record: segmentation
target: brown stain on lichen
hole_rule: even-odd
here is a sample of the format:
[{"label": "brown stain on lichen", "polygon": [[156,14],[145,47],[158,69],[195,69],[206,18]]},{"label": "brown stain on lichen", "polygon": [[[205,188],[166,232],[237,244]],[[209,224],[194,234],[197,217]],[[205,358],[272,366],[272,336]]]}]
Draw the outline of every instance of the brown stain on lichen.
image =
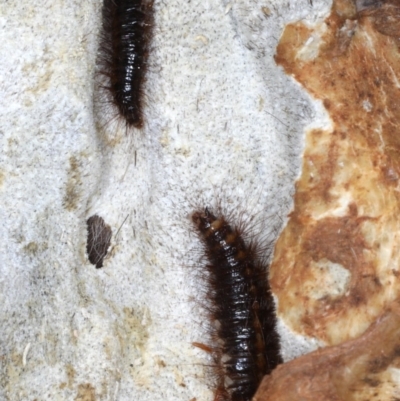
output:
[{"label": "brown stain on lichen", "polygon": [[129,372],[135,382],[143,386],[143,381],[146,381],[142,373],[141,366],[136,363],[138,361],[143,361],[147,352],[147,348],[149,337],[149,327],[153,324],[149,310],[146,308],[131,308],[125,307],[116,327],[116,332],[121,348],[123,351],[123,358],[125,366],[129,367]]},{"label": "brown stain on lichen", "polygon": [[46,242],[38,242],[32,241],[25,245],[24,245],[22,249],[25,254],[30,257],[35,257],[40,253],[46,251],[48,248],[48,243]]},{"label": "brown stain on lichen", "polygon": [[[51,84],[55,69],[54,68],[54,63],[55,59],[52,59],[40,64],[40,68],[37,68],[37,62],[28,62],[23,65],[22,70],[25,76],[31,75],[30,78],[31,85],[25,90],[25,95],[29,94],[38,97],[44,92],[47,91]],[[28,107],[32,107],[32,100],[26,96],[24,104]],[[45,48],[45,53],[49,51]]]},{"label": "brown stain on lichen", "polygon": [[66,388],[67,387],[70,389],[72,389],[73,385],[75,380],[76,372],[72,365],[71,364],[67,364],[65,367],[67,379],[67,382],[64,382],[60,383],[59,388],[62,389]]},{"label": "brown stain on lichen", "polygon": [[72,386],[75,380],[76,372],[72,365],[71,364],[67,364],[66,367],[67,380],[67,384],[69,388],[72,388]]},{"label": "brown stain on lichen", "polygon": [[70,166],[68,172],[68,177],[66,185],[65,193],[63,201],[64,208],[70,211],[76,209],[78,203],[81,195],[81,189],[80,187],[81,183],[80,162],[76,156],[71,156],[69,159]]},{"label": "brown stain on lichen", "polygon": [[77,394],[75,398],[75,401],[96,401],[96,397],[95,388],[89,383],[85,383],[83,384],[79,384],[78,387]]},{"label": "brown stain on lichen", "polygon": [[[400,6],[387,3],[378,8],[368,8],[358,13],[352,0],[334,1],[331,13],[322,24],[313,28],[299,22],[287,25],[277,48],[276,61],[315,98],[321,100],[332,120],[332,130],[314,129],[307,132],[301,177],[296,184],[294,208],[289,221],[277,243],[270,275],[272,288],[279,300],[279,312],[295,331],[335,344],[362,333],[388,303],[400,295],[400,284],[393,280],[393,271],[399,271],[400,256],[398,228],[400,212],[400,92],[400,56],[398,47]],[[345,293],[332,295],[329,287],[325,288],[326,296],[319,298],[313,297],[313,291],[324,283],[315,282],[314,288],[304,287],[303,282],[315,280],[310,265],[322,259],[338,264],[352,273]]]},{"label": "brown stain on lichen", "polygon": [[4,389],[5,394],[15,394],[15,391],[21,390],[21,376],[23,375],[24,369],[21,352],[14,348],[5,354],[1,355],[0,360],[0,367],[1,371],[0,378],[0,385],[2,389]]},{"label": "brown stain on lichen", "polygon": [[39,249],[39,245],[35,242],[31,241],[33,242],[30,242],[26,245],[23,248],[24,252],[35,256]]},{"label": "brown stain on lichen", "polygon": [[147,347],[147,343],[149,338],[149,331],[148,327],[151,326],[151,319],[149,315],[149,311],[146,309],[134,309],[125,307],[123,310],[123,324],[127,334],[134,335],[135,339],[134,343],[136,348],[142,353],[146,352]]},{"label": "brown stain on lichen", "polygon": [[0,188],[2,187],[5,181],[6,177],[6,173],[2,170],[0,168]]}]

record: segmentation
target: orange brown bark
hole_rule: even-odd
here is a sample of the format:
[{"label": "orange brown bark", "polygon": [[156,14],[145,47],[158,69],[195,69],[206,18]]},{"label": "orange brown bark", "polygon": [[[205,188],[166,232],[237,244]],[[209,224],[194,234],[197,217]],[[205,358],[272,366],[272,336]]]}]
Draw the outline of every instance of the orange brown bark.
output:
[{"label": "orange brown bark", "polygon": [[395,400],[399,399],[399,391],[398,378],[400,370],[400,307],[399,303],[394,303],[388,312],[384,314],[360,337],[337,346],[328,347],[308,354],[279,366],[268,376],[264,378],[255,396],[252,401],[344,401],[367,400],[382,401]]},{"label": "orange brown bark", "polygon": [[277,48],[276,61],[306,89],[312,97],[322,102],[332,122],[330,128],[309,129],[306,134],[301,176],[296,184],[293,212],[277,243],[270,271],[271,288],[278,298],[280,317],[296,332],[321,340],[331,345],[355,338],[365,331],[391,302],[400,297],[400,138],[400,55],[398,46],[400,35],[400,4],[393,2],[357,13],[355,5],[349,0],[334,1],[331,13],[323,23],[310,27],[300,22],[287,25]]}]

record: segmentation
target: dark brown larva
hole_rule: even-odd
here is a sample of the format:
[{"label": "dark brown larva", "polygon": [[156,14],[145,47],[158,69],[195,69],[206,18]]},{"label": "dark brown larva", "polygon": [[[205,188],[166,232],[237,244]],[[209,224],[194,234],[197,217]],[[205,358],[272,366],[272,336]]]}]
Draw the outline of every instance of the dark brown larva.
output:
[{"label": "dark brown larva", "polygon": [[268,374],[282,361],[279,338],[276,329],[276,319],[274,302],[267,279],[267,265],[260,260],[255,243],[246,244],[242,237],[242,229],[232,228],[224,217],[216,217],[207,208],[202,212],[193,213],[192,219],[198,230],[203,243],[208,262],[206,279],[210,304],[211,318],[216,322],[212,340],[222,345],[212,346],[213,352],[217,354],[217,372],[219,379],[217,395],[220,399],[232,401],[250,401],[264,375]]},{"label": "dark brown larva", "polygon": [[96,215],[92,215],[87,221],[87,228],[88,232],[87,243],[87,251],[88,257],[90,262],[98,268],[102,268],[104,258],[110,245],[112,233],[110,226],[106,224],[102,217]]},{"label": "dark brown larva", "polygon": [[101,73],[106,77],[107,83],[104,88],[110,93],[112,101],[126,122],[127,127],[142,128],[144,123],[143,113],[144,93],[144,86],[148,64],[148,59],[154,24],[153,11],[153,0],[104,0],[102,15],[103,19],[103,28],[101,36],[100,57]]}]

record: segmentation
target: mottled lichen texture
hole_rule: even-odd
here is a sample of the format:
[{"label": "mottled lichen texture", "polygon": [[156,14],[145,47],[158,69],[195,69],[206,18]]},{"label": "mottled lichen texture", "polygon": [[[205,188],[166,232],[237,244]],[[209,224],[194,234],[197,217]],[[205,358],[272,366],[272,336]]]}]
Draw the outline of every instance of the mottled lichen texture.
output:
[{"label": "mottled lichen texture", "polygon": [[399,400],[399,393],[398,374],[400,366],[400,349],[398,341],[400,334],[400,306],[396,301],[365,333],[358,338],[339,345],[323,348],[279,366],[270,375],[265,377],[252,401],[290,401],[294,400],[311,401],[344,401],[369,400],[378,401]]},{"label": "mottled lichen texture", "polygon": [[271,286],[279,301],[279,314],[289,326],[297,332],[323,341],[327,344],[337,344],[362,334],[388,305],[400,296],[400,234],[399,230],[400,218],[400,71],[398,6],[389,2],[375,5],[371,2],[360,10],[349,0],[334,1],[330,15],[322,22],[311,27],[299,22],[287,25],[277,48],[276,61],[305,88],[312,97],[322,102],[331,119],[331,128],[309,129],[306,133],[301,177],[297,181],[293,212],[277,243],[270,273]]}]

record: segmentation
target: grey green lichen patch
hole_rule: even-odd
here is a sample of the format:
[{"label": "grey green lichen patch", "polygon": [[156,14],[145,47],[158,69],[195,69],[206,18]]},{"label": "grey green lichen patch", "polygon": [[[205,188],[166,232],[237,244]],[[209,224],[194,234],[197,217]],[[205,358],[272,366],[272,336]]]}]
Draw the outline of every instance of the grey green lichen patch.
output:
[{"label": "grey green lichen patch", "polygon": [[68,179],[66,185],[65,193],[63,201],[64,208],[70,211],[76,209],[78,203],[81,195],[81,189],[80,187],[81,183],[80,162],[76,156],[71,156],[69,160],[70,164],[70,167],[68,171]]}]

